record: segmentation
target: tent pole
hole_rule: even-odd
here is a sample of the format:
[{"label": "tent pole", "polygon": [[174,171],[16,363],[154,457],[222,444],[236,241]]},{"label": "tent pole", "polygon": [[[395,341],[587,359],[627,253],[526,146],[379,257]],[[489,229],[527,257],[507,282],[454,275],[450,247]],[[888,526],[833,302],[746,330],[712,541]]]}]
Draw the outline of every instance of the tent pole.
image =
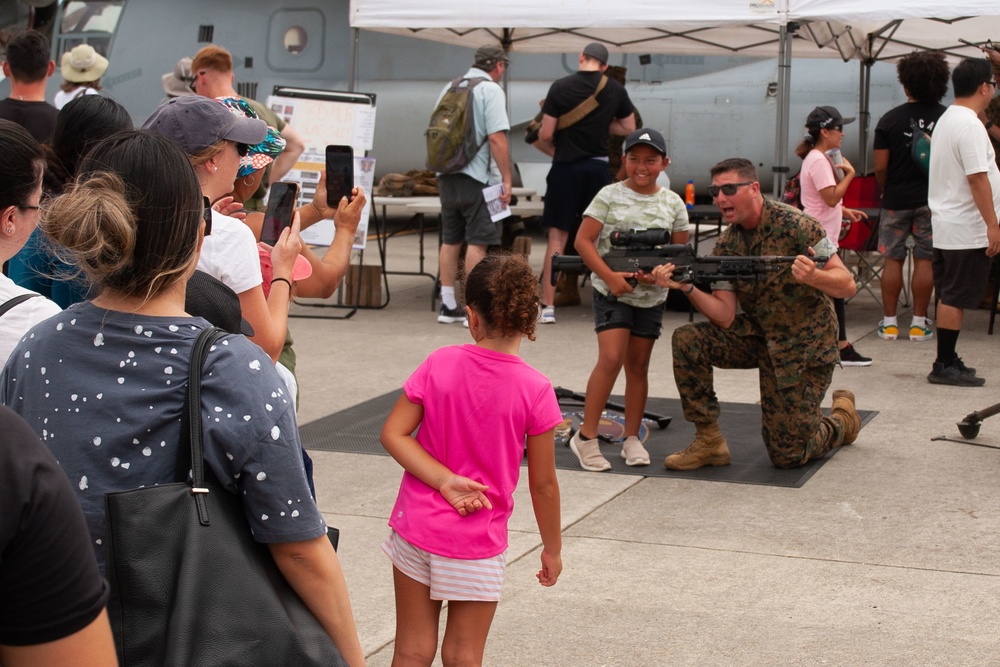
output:
[{"label": "tent pole", "polygon": [[780,199],[789,170],[787,162],[788,158],[788,135],[790,111],[790,75],[792,46],[791,41],[791,36],[798,27],[795,23],[780,26],[779,43],[778,72],[778,90],[776,120],[776,133],[775,150],[772,171],[774,175],[773,184],[773,194],[775,199]]},{"label": "tent pole", "polygon": [[356,82],[358,62],[358,55],[360,36],[360,28],[352,28],[352,38],[350,43],[349,56],[349,65],[348,92],[355,92],[356,88]]},{"label": "tent pole", "polygon": [[860,167],[859,175],[867,175],[869,168],[869,155],[867,150],[870,127],[870,93],[872,61],[869,59],[861,61],[859,91],[859,145]]}]

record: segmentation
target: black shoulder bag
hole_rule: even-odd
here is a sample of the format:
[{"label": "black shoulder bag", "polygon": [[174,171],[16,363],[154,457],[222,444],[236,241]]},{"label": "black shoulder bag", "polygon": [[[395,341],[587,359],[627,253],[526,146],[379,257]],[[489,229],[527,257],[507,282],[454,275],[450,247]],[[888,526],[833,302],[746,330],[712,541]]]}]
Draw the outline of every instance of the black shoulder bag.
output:
[{"label": "black shoulder bag", "polygon": [[[204,463],[200,395],[201,371],[209,348],[226,333],[213,327],[200,333],[192,350],[176,482],[106,494],[106,574],[112,591],[108,609],[121,666],[148,666],[297,665],[346,666],[346,662],[318,621],[279,572],[266,545],[254,542],[239,497],[225,490]],[[194,479],[186,481],[189,468]]]}]

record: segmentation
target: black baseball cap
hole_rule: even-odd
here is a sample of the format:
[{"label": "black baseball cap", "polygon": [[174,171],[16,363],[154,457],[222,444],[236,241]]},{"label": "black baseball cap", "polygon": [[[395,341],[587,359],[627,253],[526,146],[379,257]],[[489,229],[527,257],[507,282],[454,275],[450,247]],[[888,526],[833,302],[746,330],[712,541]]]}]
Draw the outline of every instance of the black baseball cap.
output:
[{"label": "black baseball cap", "polygon": [[844,118],[836,108],[832,106],[821,106],[814,109],[809,115],[805,124],[807,128],[811,128],[824,129],[832,127],[841,126],[854,122],[855,117]]},{"label": "black baseball cap", "polygon": [[665,141],[661,133],[654,129],[648,128],[640,128],[629,135],[626,139],[624,145],[624,153],[637,145],[644,144],[652,147],[664,156],[666,156],[666,146]]},{"label": "black baseball cap", "polygon": [[190,315],[206,319],[213,325],[233,334],[254,335],[254,331],[250,324],[242,317],[240,301],[237,294],[229,287],[209,274],[196,269],[187,283],[185,309]]}]

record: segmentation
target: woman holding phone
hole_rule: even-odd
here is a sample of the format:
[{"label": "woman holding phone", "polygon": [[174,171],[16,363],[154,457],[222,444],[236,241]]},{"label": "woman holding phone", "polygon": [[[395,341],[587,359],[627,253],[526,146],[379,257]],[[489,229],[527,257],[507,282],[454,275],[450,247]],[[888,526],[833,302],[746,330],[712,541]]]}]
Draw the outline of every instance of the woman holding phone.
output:
[{"label": "woman holding phone", "polygon": [[[260,120],[233,113],[227,105],[198,95],[170,99],[157,108],[142,126],[175,141],[188,155],[205,197],[214,203],[231,192],[238,177],[245,178],[272,161],[284,145],[279,134]],[[252,339],[276,362],[285,342],[293,265],[302,245],[296,222],[282,233],[270,256],[274,269],[267,297],[262,286],[262,277],[254,235],[243,222],[212,210],[213,232],[206,240],[197,267],[226,284],[239,295],[243,316],[255,331]]]}]

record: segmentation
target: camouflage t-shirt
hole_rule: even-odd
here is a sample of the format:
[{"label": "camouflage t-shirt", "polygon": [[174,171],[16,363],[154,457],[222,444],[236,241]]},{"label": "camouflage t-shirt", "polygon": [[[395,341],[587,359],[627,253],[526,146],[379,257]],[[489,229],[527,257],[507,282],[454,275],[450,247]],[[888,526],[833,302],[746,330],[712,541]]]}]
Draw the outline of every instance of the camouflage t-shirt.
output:
[{"label": "camouflage t-shirt", "polygon": [[[735,292],[742,311],[730,327],[738,336],[764,336],[779,387],[786,388],[798,383],[802,372],[809,367],[837,363],[837,323],[831,299],[818,289],[799,282],[792,276],[790,264],[786,269],[755,280],[713,283],[711,288]],[[821,227],[813,218],[790,206],[765,199],[760,223],[757,228],[748,232],[731,225],[720,236],[711,254],[721,256],[808,255],[808,248],[814,248],[817,258],[828,258],[837,252]]]},{"label": "camouflage t-shirt", "polygon": [[[661,187],[659,191],[652,195],[639,194],[629,188],[621,181],[604,187],[596,196],[584,213],[584,217],[592,217],[603,225],[597,241],[597,251],[602,256],[612,248],[610,239],[611,233],[637,230],[666,229],[672,233],[688,230],[689,224],[686,206],[681,198],[671,190]],[[665,302],[668,289],[653,285],[638,284],[631,293],[624,294],[617,299],[621,302],[636,307],[654,307]],[[593,287],[605,296],[611,294],[607,284],[594,274],[592,278]]]}]

